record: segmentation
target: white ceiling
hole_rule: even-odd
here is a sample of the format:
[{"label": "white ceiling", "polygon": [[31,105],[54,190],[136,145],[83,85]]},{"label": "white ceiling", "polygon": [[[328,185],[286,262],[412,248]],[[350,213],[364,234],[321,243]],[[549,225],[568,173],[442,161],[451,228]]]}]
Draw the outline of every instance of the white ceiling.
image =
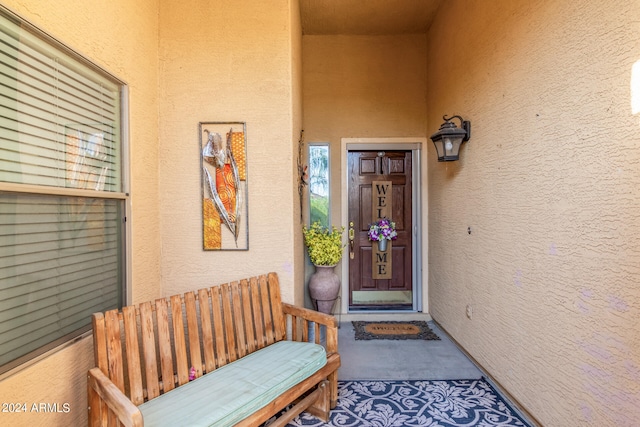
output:
[{"label": "white ceiling", "polygon": [[442,0],[300,0],[302,31],[304,35],[381,35],[426,33]]}]

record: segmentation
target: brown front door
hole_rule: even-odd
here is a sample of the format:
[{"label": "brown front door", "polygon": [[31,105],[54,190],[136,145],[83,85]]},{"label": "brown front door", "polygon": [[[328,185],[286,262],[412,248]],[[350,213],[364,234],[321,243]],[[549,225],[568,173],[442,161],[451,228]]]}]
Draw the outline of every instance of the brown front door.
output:
[{"label": "brown front door", "polygon": [[[351,309],[409,309],[413,307],[412,281],[412,151],[348,151],[348,207],[349,235],[354,237],[349,239],[349,303]],[[376,242],[369,241],[368,232],[371,223],[379,217],[380,211],[395,222],[398,235],[386,252],[380,252]]]}]

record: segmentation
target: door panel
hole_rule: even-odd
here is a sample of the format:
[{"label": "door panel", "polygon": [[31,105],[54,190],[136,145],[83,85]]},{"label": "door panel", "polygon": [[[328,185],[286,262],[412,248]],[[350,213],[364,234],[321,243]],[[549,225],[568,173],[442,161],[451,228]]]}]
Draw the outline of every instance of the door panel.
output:
[{"label": "door panel", "polygon": [[[348,184],[349,223],[354,225],[353,256],[349,257],[349,302],[351,309],[412,307],[412,187],[411,178],[412,174],[411,151],[348,151]],[[372,185],[373,181],[390,181],[392,185],[391,197],[392,203],[391,218],[396,224],[398,238],[391,242],[390,249],[392,272],[390,279],[373,279],[372,244],[378,244],[368,240],[369,225],[377,218],[373,218],[372,201]]]}]

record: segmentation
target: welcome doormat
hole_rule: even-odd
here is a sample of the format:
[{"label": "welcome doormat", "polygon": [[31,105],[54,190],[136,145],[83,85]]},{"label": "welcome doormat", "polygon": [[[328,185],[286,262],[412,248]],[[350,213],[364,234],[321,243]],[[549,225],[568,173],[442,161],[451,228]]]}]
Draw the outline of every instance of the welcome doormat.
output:
[{"label": "welcome doormat", "polygon": [[386,321],[380,322],[352,321],[355,331],[355,340],[374,340],[378,339],[395,340],[441,340],[429,327],[426,321]]}]

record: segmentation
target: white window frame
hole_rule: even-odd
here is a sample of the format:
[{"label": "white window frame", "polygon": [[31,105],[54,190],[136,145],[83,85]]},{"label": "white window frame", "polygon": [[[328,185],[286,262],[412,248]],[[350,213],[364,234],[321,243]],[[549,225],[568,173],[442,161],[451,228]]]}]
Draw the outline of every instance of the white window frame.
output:
[{"label": "white window frame", "polygon": [[[127,219],[131,210],[130,189],[128,130],[128,87],[123,81],[36,27],[4,6],[0,5],[0,16],[7,18],[15,22],[19,22],[22,29],[36,36],[55,52],[59,52],[72,58],[79,64],[102,78],[110,81],[119,87],[119,130],[120,182],[119,191],[103,191],[55,186],[27,184],[3,181],[0,175],[0,193],[8,193],[28,195],[70,197],[74,198],[116,200],[121,201],[122,230],[118,238],[121,249],[120,258],[121,274],[116,274],[119,285],[120,300],[118,304],[120,308],[131,301],[131,290],[128,285],[131,281],[131,250],[130,246],[131,224]],[[73,343],[82,338],[91,334],[90,316],[87,317],[88,325],[72,334],[68,334],[24,355],[13,361],[0,366],[0,380]]]}]

